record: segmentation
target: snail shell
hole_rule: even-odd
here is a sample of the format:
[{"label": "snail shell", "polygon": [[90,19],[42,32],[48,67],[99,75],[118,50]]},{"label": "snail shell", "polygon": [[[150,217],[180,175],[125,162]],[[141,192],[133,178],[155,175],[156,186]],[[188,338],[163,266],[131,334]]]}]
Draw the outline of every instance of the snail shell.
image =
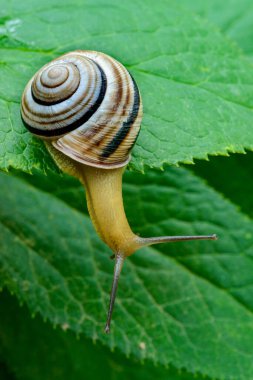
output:
[{"label": "snail shell", "polygon": [[44,139],[49,140],[55,148],[76,161],[92,166],[106,168],[114,168],[126,165],[130,159],[130,152],[138,136],[142,115],[142,104],[140,94],[135,81],[125,67],[114,59],[102,53],[93,51],[74,51],[56,59],[42,67],[27,84],[22,97],[21,115],[25,125],[30,132]]}]

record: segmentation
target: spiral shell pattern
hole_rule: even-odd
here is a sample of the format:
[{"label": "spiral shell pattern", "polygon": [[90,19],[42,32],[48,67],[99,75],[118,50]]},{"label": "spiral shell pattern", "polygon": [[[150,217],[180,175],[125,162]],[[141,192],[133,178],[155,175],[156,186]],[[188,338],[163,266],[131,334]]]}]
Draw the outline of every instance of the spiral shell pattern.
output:
[{"label": "spiral shell pattern", "polygon": [[93,51],[74,51],[58,58],[42,67],[27,84],[22,97],[21,115],[25,125],[29,131],[38,136],[50,141],[55,148],[76,161],[97,167],[112,168],[123,166],[130,160],[130,153],[139,133],[142,116],[142,104],[140,94],[135,81],[125,67],[114,59],[105,54]]}]

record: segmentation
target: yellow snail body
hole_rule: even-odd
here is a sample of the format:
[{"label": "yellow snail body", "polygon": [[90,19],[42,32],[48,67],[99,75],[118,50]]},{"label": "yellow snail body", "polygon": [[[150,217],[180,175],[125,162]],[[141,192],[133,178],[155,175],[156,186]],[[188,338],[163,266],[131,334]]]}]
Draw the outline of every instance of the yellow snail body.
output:
[{"label": "yellow snail body", "polygon": [[124,170],[130,159],[130,152],[138,136],[142,117],[142,101],[137,85],[127,69],[116,60],[103,53],[92,51],[75,51],[64,55],[43,66],[28,83],[22,96],[21,115],[25,125],[31,133],[45,140],[48,149],[58,165],[62,170],[77,177],[85,185],[89,213],[95,228],[102,240],[112,249],[115,259],[114,277],[112,286],[110,302],[105,332],[109,332],[113,308],[120,274],[124,259],[142,247],[158,243],[191,240],[216,239],[216,235],[194,236],[170,236],[146,238],[142,238],[133,233],[129,225],[125,214],[122,197],[122,177]]}]

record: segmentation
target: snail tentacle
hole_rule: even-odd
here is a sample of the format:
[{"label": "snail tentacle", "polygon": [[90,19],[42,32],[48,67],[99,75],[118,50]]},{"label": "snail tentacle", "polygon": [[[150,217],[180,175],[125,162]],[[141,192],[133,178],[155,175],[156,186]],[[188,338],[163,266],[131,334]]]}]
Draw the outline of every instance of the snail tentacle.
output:
[{"label": "snail tentacle", "polygon": [[115,260],[114,273],[112,287],[110,297],[110,301],[108,311],[107,319],[104,331],[108,334],[110,331],[110,327],[112,316],[115,301],[118,285],[120,275],[124,262],[124,256],[119,253],[118,252],[115,256]]}]

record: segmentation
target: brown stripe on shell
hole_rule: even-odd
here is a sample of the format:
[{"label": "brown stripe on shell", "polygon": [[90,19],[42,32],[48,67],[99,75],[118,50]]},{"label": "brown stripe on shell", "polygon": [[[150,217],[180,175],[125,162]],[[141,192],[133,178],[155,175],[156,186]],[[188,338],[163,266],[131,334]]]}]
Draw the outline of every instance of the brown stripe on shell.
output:
[{"label": "brown stripe on shell", "polygon": [[[69,92],[61,98],[57,98],[57,94],[54,94],[54,96],[48,97],[47,101],[37,98],[32,91],[32,96],[35,102],[38,104],[46,106],[50,106],[58,104],[72,97],[72,96],[76,91],[80,83],[80,81],[78,81],[75,88],[74,85],[72,89],[69,89]],[[63,114],[62,112],[61,115]]]},{"label": "brown stripe on shell", "polygon": [[[29,107],[29,105],[26,100],[26,99],[25,95],[22,100],[25,106],[23,109],[24,114],[29,118],[29,114],[27,114],[27,110],[28,112],[30,111],[30,115],[34,115],[35,116],[39,119],[40,118],[45,118],[49,116],[45,121],[42,120],[37,124],[46,125],[50,122],[51,125],[59,123],[62,119],[66,120],[66,118],[65,114],[68,112],[73,111],[73,113],[71,116],[75,115],[74,111],[76,110],[76,112],[79,111],[80,105],[79,106],[75,108],[72,106],[67,107],[63,112],[55,112],[53,116],[51,115],[47,115],[44,113],[35,112],[35,110],[31,110]],[[92,78],[94,73],[94,69],[93,67],[93,71],[88,77],[88,81],[89,79],[88,85],[90,88],[92,80]],[[77,99],[77,102],[80,102],[83,97],[81,92],[80,95]],[[56,115],[62,117],[59,119],[55,119]],[[53,118],[56,120],[49,120]],[[95,87],[93,93],[93,95],[95,91]],[[37,122],[37,119],[33,121]]]},{"label": "brown stripe on shell", "polygon": [[[114,77],[117,78],[117,91],[115,91],[114,95],[115,96],[110,98],[110,102],[111,104],[110,109],[107,110],[107,114],[108,116],[113,115],[113,118],[118,117],[119,119],[119,106],[121,103],[123,95],[123,79],[121,75],[122,73],[122,67],[115,67],[115,65],[112,59],[110,59],[112,66]],[[97,123],[101,126],[104,126],[105,113],[97,120]],[[104,138],[104,129],[101,127],[99,132]],[[99,139],[99,135],[97,135],[98,140]],[[110,82],[109,85],[110,86],[112,82]],[[100,121],[102,118],[102,124]]]},{"label": "brown stripe on shell", "polygon": [[[101,147],[94,146],[94,142],[98,140],[97,136],[92,134],[93,138],[92,139],[93,145],[86,134],[89,134],[89,138],[91,135],[86,131],[82,132],[76,131],[71,141],[68,141],[68,146],[71,146],[71,148],[76,150],[75,156],[74,158],[82,162],[91,162],[95,166],[97,165],[107,167],[113,167],[121,163],[125,162],[129,151],[132,146],[132,142],[134,141],[139,129],[140,121],[139,116],[136,122],[136,129],[129,139],[127,143],[122,143],[121,149],[117,149],[112,156],[105,159],[100,157],[99,154],[101,151]],[[104,146],[111,138],[113,129],[115,135],[115,131],[119,130],[122,124],[122,116],[123,115],[130,110],[124,105],[122,111],[118,118],[116,126],[114,125],[108,130],[102,129],[98,122],[99,128],[96,124],[95,129],[100,131],[99,135],[102,136],[103,135],[102,145]],[[130,76],[126,69],[124,69],[125,82],[127,77],[127,87],[128,89],[127,94],[129,91],[133,92],[133,84]],[[131,104],[128,108],[132,109]],[[64,137],[59,140],[65,140]],[[141,115],[140,111],[137,116]],[[91,129],[95,127],[92,125]],[[118,80],[118,75],[116,79]],[[107,135],[109,139],[106,138]],[[101,118],[104,119],[104,116]],[[68,136],[65,137],[68,139]],[[141,104],[140,107],[141,110]]]},{"label": "brown stripe on shell", "polygon": [[[48,127],[48,130],[51,126],[58,125],[59,125],[63,120],[65,125],[71,124],[73,121],[77,119],[77,116],[81,106],[79,105],[76,107],[71,106],[65,109],[64,112],[60,113],[57,114],[58,117],[53,122],[48,120],[52,119],[52,116],[50,115],[41,114],[34,111],[33,112],[33,116],[40,118],[41,116],[45,119],[40,119],[40,121],[38,124],[36,118],[33,118],[34,125],[35,124],[40,125],[44,125]],[[92,82],[92,75],[88,75],[88,84],[89,88],[94,88],[93,92],[91,93],[87,103],[86,102],[85,107],[89,102],[89,101],[94,95],[95,90],[95,86],[91,86]],[[27,110],[29,110],[29,106],[26,101],[26,98],[23,98],[24,103],[26,107],[23,107],[23,113],[25,117],[29,120],[31,120],[31,118],[29,114],[27,116]],[[79,97],[78,96],[77,101],[82,100],[82,92]],[[70,112],[68,111],[72,111],[68,118],[65,114],[65,113]],[[77,102],[74,104],[78,104]]]},{"label": "brown stripe on shell", "polygon": [[89,90],[85,100],[87,104],[87,97],[88,95],[88,100],[92,98],[94,99],[89,108],[86,108],[82,116],[76,119],[72,124],[64,126],[60,126],[60,128],[55,129],[42,129],[38,130],[29,124],[27,124],[23,114],[22,116],[23,120],[27,128],[33,133],[42,137],[53,137],[61,135],[74,130],[85,124],[88,120],[96,111],[99,106],[102,102],[105,94],[106,88],[106,78],[104,73],[102,69],[96,63],[95,65],[101,76],[99,88],[96,89],[96,86],[90,87],[96,90],[97,93],[94,98],[93,94],[94,90],[90,94]]},{"label": "brown stripe on shell", "polygon": [[[57,104],[71,97],[75,93],[79,86],[80,82],[80,74],[78,69],[73,63],[68,63],[67,67],[62,64],[58,65],[50,66],[45,70],[41,70],[38,74],[36,74],[31,87],[31,91],[34,101],[38,104],[47,106],[47,105],[51,106],[52,105]],[[45,77],[43,80],[43,74],[50,72],[50,69],[56,68],[58,66],[58,71],[60,66],[67,74],[67,76],[59,81],[53,85],[45,82]],[[42,87],[41,90],[38,86],[39,83]],[[47,91],[44,91],[46,87]],[[70,73],[72,74],[70,77]]]},{"label": "brown stripe on shell", "polygon": [[[23,110],[27,117],[29,117],[29,113],[28,115],[27,112],[30,112],[30,114],[35,116],[39,119],[40,118],[47,118],[45,121],[41,119],[39,120],[41,125],[45,125],[49,124],[49,122],[53,124],[56,123],[60,122],[59,121],[58,119],[54,120],[56,116],[60,116],[62,118],[65,114],[66,113],[73,110],[74,112],[75,108],[72,107],[74,106],[70,106],[66,108],[63,112],[60,112],[56,113],[53,115],[37,112],[35,110],[31,110],[25,96],[23,99],[23,102],[25,106]],[[82,99],[82,94],[79,95],[81,96],[77,99],[78,101]],[[52,121],[49,119],[53,119]],[[89,80],[91,80],[90,77]],[[75,113],[72,114],[75,115]]]},{"label": "brown stripe on shell", "polygon": [[[99,127],[95,127],[96,133],[91,136],[90,131],[93,131],[93,128],[86,132],[83,136],[89,140],[89,145],[85,152],[86,154],[95,148],[97,155],[102,150],[101,143],[106,145],[106,140],[110,140],[111,135],[116,131],[109,128],[106,128],[106,124],[99,124],[99,119],[98,121]],[[115,91],[114,100],[112,97],[111,101],[113,105],[113,111],[118,114],[118,118],[122,117],[125,111],[124,103],[125,103],[123,96],[123,80],[126,78],[122,78],[122,73],[125,75],[124,71],[122,72],[122,69],[115,66],[113,66],[114,75],[117,79],[118,91]],[[122,97],[123,99],[122,112],[120,117],[118,113],[119,111],[119,106],[122,102]],[[127,88],[127,99],[129,96],[129,88]],[[114,128],[118,128],[118,124]]]},{"label": "brown stripe on shell", "polygon": [[[91,64],[100,66],[107,77],[108,82],[111,83],[107,88],[101,105],[86,122],[70,132],[62,136],[55,138],[51,142],[54,146],[58,150],[77,161],[99,167],[109,168],[125,166],[129,159],[129,152],[138,134],[142,113],[140,99],[140,107],[135,119],[128,129],[125,137],[116,147],[108,157],[101,157],[101,153],[105,150],[105,148],[121,130],[123,125],[128,119],[134,104],[134,92],[132,79],[126,69],[118,62],[102,53],[90,51],[78,51],[64,55],[58,60],[75,61],[88,59]],[[40,125],[42,129],[52,128],[56,129],[61,122],[68,123],[75,119],[78,111],[81,106],[67,107],[59,113],[60,107],[56,108],[52,107],[52,111],[55,115],[41,113],[39,107],[35,110],[30,110],[25,97],[23,100],[24,118],[33,117],[34,123]],[[88,84],[95,87],[89,96],[94,98],[97,94],[95,88],[99,80],[96,76],[97,71],[88,67],[92,77],[97,79]],[[82,91],[78,97],[80,102],[83,95]]]},{"label": "brown stripe on shell", "polygon": [[[116,126],[115,127],[113,133],[109,133],[109,131],[103,136],[100,137],[95,143],[96,147],[100,149],[101,151],[103,148],[103,146],[106,146],[110,139],[112,134],[114,133],[115,134],[120,129],[122,122],[121,123],[119,122],[120,123]],[[131,93],[129,85],[127,88],[126,98],[124,102],[124,106],[123,106],[121,114],[119,118],[119,120],[123,121],[121,120],[125,117],[126,117],[129,110],[128,109],[129,102],[131,101],[130,96],[131,98]],[[127,80],[127,76],[125,76],[125,80]],[[117,127],[117,131],[116,129]]]},{"label": "brown stripe on shell", "polygon": [[[135,81],[130,74],[133,90],[133,102],[131,110],[128,116],[128,119],[124,121],[111,141],[106,145],[101,154],[101,158],[109,160],[108,159],[113,156],[113,160],[117,156],[117,152],[121,149],[121,150],[125,148],[128,153],[133,145],[133,142],[137,139],[131,139],[131,135],[134,131],[137,118],[139,114],[141,106],[141,100],[139,91]],[[130,131],[132,132],[130,135]]]},{"label": "brown stripe on shell", "polygon": [[[101,153],[106,145],[111,141],[113,136],[118,133],[121,127],[124,120],[127,116],[132,105],[133,99],[129,99],[133,92],[131,88],[131,78],[125,67],[122,71],[122,67],[120,64],[120,73],[124,75],[122,79],[127,85],[127,90],[124,98],[123,99],[123,106],[120,115],[118,112],[118,120],[115,124],[111,129],[107,128],[101,129],[102,131],[99,137],[92,141],[89,151],[93,150],[93,154],[98,156],[101,163],[105,161],[105,158],[101,157]],[[119,77],[118,72],[114,74],[117,79]],[[114,106],[116,110],[118,106]],[[122,83],[119,85],[122,86]]]}]

